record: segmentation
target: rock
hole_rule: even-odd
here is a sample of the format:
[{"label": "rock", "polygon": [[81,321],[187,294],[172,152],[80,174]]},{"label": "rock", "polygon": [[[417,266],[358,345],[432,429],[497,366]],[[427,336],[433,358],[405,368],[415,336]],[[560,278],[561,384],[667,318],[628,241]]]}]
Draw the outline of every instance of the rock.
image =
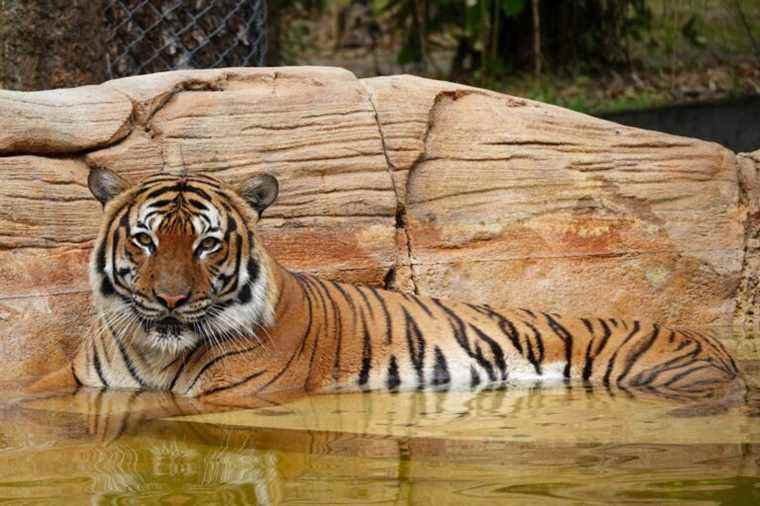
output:
[{"label": "rock", "polygon": [[0,108],[4,116],[0,139],[0,155],[17,153],[58,155],[90,150],[108,145],[119,140],[129,134],[131,127],[132,104],[128,98],[116,91],[104,86],[86,86],[78,88],[33,92],[0,91]]},{"label": "rock", "polygon": [[[760,198],[760,149],[750,153],[738,154],[738,171],[740,191],[742,205],[747,214],[744,220],[745,252],[741,281],[736,297],[735,327],[743,334],[751,336],[760,335],[760,273]],[[760,358],[759,354],[754,358]]]},{"label": "rock", "polygon": [[742,274],[745,208],[740,201],[736,159],[732,152],[715,144],[626,127],[556,107],[456,85],[403,76],[364,80],[373,98],[401,202],[409,245],[411,284],[423,293],[481,302],[505,301],[512,306],[542,305],[563,312],[650,318],[677,323],[730,325],[732,318],[735,292]]},{"label": "rock", "polygon": [[[503,305],[530,305],[564,313],[659,319],[676,324],[730,326],[734,319],[746,328],[760,301],[754,300],[760,272],[757,237],[759,153],[736,156],[715,144],[629,128],[552,106],[460,85],[403,76],[358,80],[344,69],[306,68],[190,70],[119,79],[99,86],[25,94],[1,91],[0,136],[0,302],[0,382],[34,377],[65,365],[90,322],[86,263],[100,219],[100,206],[90,196],[85,181],[91,167],[109,167],[133,181],[153,172],[206,171],[232,182],[262,170],[278,176],[282,194],[260,225],[260,232],[274,255],[286,266],[339,280],[387,286],[450,298]],[[760,356],[743,341],[745,356]]]}]

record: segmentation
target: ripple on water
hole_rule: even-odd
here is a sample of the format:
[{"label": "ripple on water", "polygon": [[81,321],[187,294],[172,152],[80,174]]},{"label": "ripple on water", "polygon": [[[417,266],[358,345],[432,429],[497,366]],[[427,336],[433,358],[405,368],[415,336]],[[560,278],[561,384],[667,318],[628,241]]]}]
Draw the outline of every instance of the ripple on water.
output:
[{"label": "ripple on water", "polygon": [[554,388],[508,389],[474,393],[458,392],[324,395],[271,404],[258,409],[210,410],[191,400],[154,393],[79,391],[76,395],[7,405],[0,410],[0,497],[35,502],[80,502],[133,500],[237,504],[295,502],[331,504],[410,503],[418,504],[569,503],[666,503],[694,502],[737,504],[760,503],[760,424],[741,407],[701,417],[673,417],[674,403],[653,397],[635,399],[620,393],[565,386]]}]

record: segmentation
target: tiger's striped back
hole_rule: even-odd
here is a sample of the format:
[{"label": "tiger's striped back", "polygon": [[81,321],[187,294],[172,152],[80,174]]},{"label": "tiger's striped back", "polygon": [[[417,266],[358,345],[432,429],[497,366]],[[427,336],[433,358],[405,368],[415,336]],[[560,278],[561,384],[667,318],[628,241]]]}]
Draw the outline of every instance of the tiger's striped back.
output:
[{"label": "tiger's striped back", "polygon": [[[705,396],[739,378],[735,362],[718,340],[691,331],[668,329],[653,323],[594,318],[564,318],[556,314],[526,309],[497,310],[488,306],[457,303],[414,295],[326,281],[309,275],[284,273],[286,287],[282,292],[287,299],[278,304],[277,321],[286,320],[293,313],[307,315],[298,326],[288,326],[286,333],[295,338],[277,361],[256,360],[263,366],[244,385],[253,393],[298,389],[308,392],[352,390],[397,390],[455,388],[485,388],[516,382],[580,380],[593,384],[642,389],[656,389],[674,396]],[[282,343],[288,339],[276,326],[270,330],[269,340]],[[224,381],[214,381],[214,371],[209,374],[211,389],[216,393]]]}]

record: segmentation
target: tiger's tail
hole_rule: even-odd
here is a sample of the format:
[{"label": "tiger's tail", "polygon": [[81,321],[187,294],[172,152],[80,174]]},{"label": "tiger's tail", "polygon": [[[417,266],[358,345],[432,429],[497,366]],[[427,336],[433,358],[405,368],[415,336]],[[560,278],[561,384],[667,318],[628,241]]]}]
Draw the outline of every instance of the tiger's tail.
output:
[{"label": "tiger's tail", "polygon": [[750,416],[760,416],[760,389],[749,387],[740,373],[722,389],[716,389],[711,397],[669,411],[670,416],[681,417],[710,416],[725,413],[733,409],[740,408]]}]

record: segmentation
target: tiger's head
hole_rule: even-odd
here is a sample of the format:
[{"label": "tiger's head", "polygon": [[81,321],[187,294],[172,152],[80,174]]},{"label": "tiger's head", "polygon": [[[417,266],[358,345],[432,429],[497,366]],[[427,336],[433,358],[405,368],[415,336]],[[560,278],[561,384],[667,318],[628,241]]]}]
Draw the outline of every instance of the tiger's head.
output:
[{"label": "tiger's head", "polygon": [[270,175],[253,176],[235,189],[207,175],[179,176],[158,173],[133,185],[109,170],[97,168],[90,172],[88,184],[92,194],[103,204],[105,216],[90,260],[90,278],[96,311],[114,335],[148,351],[176,354],[205,342],[212,344],[254,332],[255,328],[271,324],[275,302],[270,274],[271,262],[253,232],[252,227],[278,195],[278,181]]}]

